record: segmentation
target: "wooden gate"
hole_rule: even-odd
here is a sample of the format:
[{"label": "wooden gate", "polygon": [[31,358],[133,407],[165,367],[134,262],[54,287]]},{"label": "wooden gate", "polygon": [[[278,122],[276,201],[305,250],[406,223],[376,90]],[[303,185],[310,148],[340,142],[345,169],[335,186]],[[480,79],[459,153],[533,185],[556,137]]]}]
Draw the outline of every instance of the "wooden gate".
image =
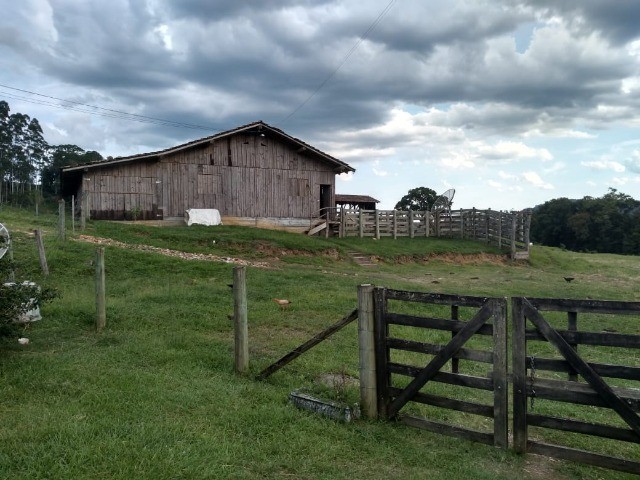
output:
[{"label": "wooden gate", "polygon": [[[378,411],[382,417],[397,418],[407,424],[440,433],[464,438],[504,448],[508,446],[508,417],[506,299],[420,293],[378,288],[374,290],[376,368],[378,401]],[[461,399],[470,396],[475,399],[484,395],[487,403],[473,402]],[[493,419],[493,429],[488,431],[483,424],[487,418]],[[460,390],[477,389],[473,395],[460,395]],[[437,410],[444,419],[431,419]],[[419,410],[419,416],[410,413],[405,410]],[[425,367],[424,355],[431,356]]]},{"label": "wooden gate", "polygon": [[[633,314],[640,315],[640,302],[624,302],[523,298],[513,298],[513,415],[514,447],[516,451],[536,453],[638,474],[640,470],[640,462],[624,458],[625,445],[640,443],[640,418],[637,413],[640,409],[640,365],[634,349],[640,349],[640,322],[618,322],[612,327],[605,322],[616,316]],[[623,366],[591,362],[586,359],[591,355],[601,359],[603,354],[614,360],[613,349],[630,352],[625,357],[631,361]],[[589,438],[595,437],[617,441],[608,448],[618,456],[594,452]],[[559,445],[558,431],[569,432],[580,438],[572,441],[583,447]],[[594,423],[579,417],[582,404],[588,406],[590,419],[596,410],[603,423]],[[534,441],[528,426],[541,427]],[[632,458],[637,450],[634,445],[627,453]],[[540,437],[553,439],[553,444],[541,442]],[[585,328],[578,329],[578,313]],[[553,430],[554,437],[548,437],[549,429]],[[527,319],[534,328],[527,328]],[[558,406],[572,404],[572,408]],[[566,322],[566,329],[559,326]]]}]

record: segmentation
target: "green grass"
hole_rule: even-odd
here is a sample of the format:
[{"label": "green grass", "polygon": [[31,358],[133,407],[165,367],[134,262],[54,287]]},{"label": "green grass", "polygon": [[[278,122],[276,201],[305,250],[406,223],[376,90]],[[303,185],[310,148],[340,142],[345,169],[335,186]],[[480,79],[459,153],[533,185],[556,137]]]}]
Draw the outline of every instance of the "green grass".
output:
[{"label": "green grass", "polygon": [[[531,456],[526,458],[477,444],[389,423],[363,420],[345,425],[297,410],[286,402],[288,393],[296,388],[318,389],[317,378],[326,373],[358,374],[357,327],[352,324],[262,383],[251,380],[261,369],[356,307],[356,287],[364,282],[400,289],[475,295],[519,295],[632,300],[640,301],[636,280],[640,273],[640,258],[581,254],[535,247],[530,264],[514,264],[491,255],[497,253],[478,243],[436,239],[327,239],[238,227],[185,227],[163,228],[108,222],[91,222],[85,234],[195,253],[209,253],[267,261],[271,268],[247,268],[251,361],[251,375],[239,377],[233,373],[233,332],[227,316],[232,313],[232,264],[179,259],[149,253],[106,246],[107,290],[107,328],[100,334],[94,333],[94,245],[73,240],[56,241],[54,216],[1,207],[0,219],[13,233],[18,275],[58,289],[62,297],[42,308],[44,319],[22,333],[32,341],[23,348],[12,338],[0,342],[0,478],[151,478],[298,478],[309,479],[398,478],[505,479],[518,478],[629,478],[619,473]],[[33,239],[28,232],[43,227],[51,276],[42,279]],[[377,269],[366,269],[351,263],[345,252],[355,249],[382,259]],[[292,300],[290,309],[281,311],[272,300],[275,296]],[[576,278],[571,284],[562,280],[567,274]]]}]

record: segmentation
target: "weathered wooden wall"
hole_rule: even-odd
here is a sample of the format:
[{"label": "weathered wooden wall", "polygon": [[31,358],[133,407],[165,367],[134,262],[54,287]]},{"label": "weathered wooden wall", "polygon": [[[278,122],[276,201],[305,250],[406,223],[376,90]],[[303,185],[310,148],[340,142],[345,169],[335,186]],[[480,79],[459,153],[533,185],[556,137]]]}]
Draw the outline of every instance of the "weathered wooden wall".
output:
[{"label": "weathered wooden wall", "polygon": [[154,161],[134,161],[93,170],[84,174],[83,186],[90,196],[92,218],[128,218],[135,209],[141,212],[140,218],[181,217],[188,208],[216,208],[223,216],[250,217],[309,218],[320,209],[320,185],[330,185],[332,202],[335,194],[335,173],[331,165],[306,155],[304,151],[295,150],[288,145],[275,139],[249,134],[238,134],[217,140],[204,146],[165,155]]},{"label": "weathered wooden wall", "polygon": [[88,200],[92,218],[101,219],[130,219],[136,216],[141,219],[156,219],[159,212],[159,207],[156,200],[156,182],[158,178],[156,162],[137,162],[129,164],[115,165],[102,169],[97,169],[84,173],[80,193],[88,196]]},{"label": "weathered wooden wall", "polygon": [[381,238],[385,236],[398,237],[419,237],[430,236],[480,240],[499,247],[511,249],[512,258],[528,258],[529,248],[529,236],[531,215],[530,211],[516,212],[503,212],[488,210],[459,210],[430,212],[426,211],[372,210],[340,210],[340,236],[352,236]]}]

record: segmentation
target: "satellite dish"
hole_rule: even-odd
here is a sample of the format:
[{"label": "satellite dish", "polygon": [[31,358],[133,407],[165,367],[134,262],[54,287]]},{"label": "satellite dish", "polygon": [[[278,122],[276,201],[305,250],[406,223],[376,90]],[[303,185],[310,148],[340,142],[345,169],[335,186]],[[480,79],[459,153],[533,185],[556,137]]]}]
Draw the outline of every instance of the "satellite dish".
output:
[{"label": "satellite dish", "polygon": [[433,205],[432,210],[450,210],[453,200],[455,193],[455,189],[449,189],[442,194],[437,197]]},{"label": "satellite dish", "polygon": [[10,239],[9,232],[4,225],[0,224],[0,259],[6,254],[10,247]]}]

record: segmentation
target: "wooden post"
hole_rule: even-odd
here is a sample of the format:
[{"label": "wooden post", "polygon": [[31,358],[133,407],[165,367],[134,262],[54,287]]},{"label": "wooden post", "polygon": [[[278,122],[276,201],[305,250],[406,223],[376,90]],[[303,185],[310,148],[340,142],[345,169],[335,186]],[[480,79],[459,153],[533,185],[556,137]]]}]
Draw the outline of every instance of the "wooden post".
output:
[{"label": "wooden post", "polygon": [[513,400],[513,448],[518,453],[526,453],[527,449],[528,432],[527,423],[527,406],[526,375],[527,371],[526,362],[527,346],[525,332],[526,324],[522,303],[522,298],[512,298],[512,356]]},{"label": "wooden post", "polygon": [[43,275],[48,276],[49,272],[45,251],[41,230],[37,229],[34,232],[36,243],[38,249],[40,264]]},{"label": "wooden post", "polygon": [[359,237],[362,238],[364,237],[364,220],[363,211],[364,210],[360,209],[358,219],[359,217]]},{"label": "wooden post", "polygon": [[389,328],[386,317],[387,309],[386,289],[381,287],[376,287],[373,291],[373,299],[375,342],[377,405],[378,418],[384,419],[388,419],[388,408],[390,400],[389,389],[391,385],[391,373],[389,372],[388,365],[390,355],[387,346],[387,338],[389,334]]},{"label": "wooden post", "polygon": [[531,244],[530,240],[530,236],[531,218],[532,216],[530,212],[525,213],[526,216],[524,228],[525,229],[524,234],[524,239],[526,246],[527,253],[528,252],[530,252],[530,248]]},{"label": "wooden post", "polygon": [[490,243],[490,227],[491,213],[491,209],[488,209],[485,213],[485,239],[488,244]]},{"label": "wooden post", "polygon": [[88,214],[88,193],[83,189],[81,200],[81,207],[80,224],[81,230],[85,231],[86,225],[86,221]]},{"label": "wooden post", "polygon": [[394,209],[393,212],[393,238],[394,240],[397,239],[397,221],[398,211]]},{"label": "wooden post", "polygon": [[378,403],[376,369],[374,315],[373,286],[368,284],[358,286],[358,323],[359,357],[360,397],[360,402],[363,414],[367,418],[374,419],[378,417]]},{"label": "wooden post", "polygon": [[517,218],[516,214],[512,213],[511,216],[512,221],[511,232],[511,258],[514,259],[516,258],[516,240],[517,222]]},{"label": "wooden post", "polygon": [[498,248],[502,249],[502,225],[503,213],[499,211],[498,215],[497,228],[497,244]]},{"label": "wooden post", "polygon": [[509,395],[508,388],[508,360],[507,305],[506,299],[502,300],[493,300],[492,305],[493,327],[493,350],[494,354],[493,367],[494,409],[494,446],[504,449],[508,449],[508,399]]},{"label": "wooden post", "polygon": [[376,239],[380,239],[380,224],[379,213],[377,209],[375,211],[375,237]]},{"label": "wooden post", "polygon": [[106,326],[106,297],[105,276],[104,247],[99,247],[96,251],[96,273],[95,277],[96,287],[96,330],[99,332]]},{"label": "wooden post", "polygon": [[234,347],[235,369],[236,373],[242,374],[247,372],[249,368],[249,355],[248,332],[246,288],[246,266],[236,266],[233,270],[234,319]]},{"label": "wooden post", "polygon": [[358,311],[356,308],[348,315],[324,330],[290,352],[263,370],[256,378],[258,380],[263,380],[303,354],[349,324],[353,321],[358,318]]},{"label": "wooden post", "polygon": [[430,217],[431,215],[429,210],[425,210],[424,214],[425,222],[425,236],[428,237],[430,236]]},{"label": "wooden post", "polygon": [[346,210],[343,206],[340,211],[340,230],[339,237],[342,238],[346,237],[345,227],[346,225]]},{"label": "wooden post", "polygon": [[72,229],[72,233],[75,233],[75,196],[72,196],[71,201],[71,217]]},{"label": "wooden post", "polygon": [[464,236],[464,213],[462,209],[460,209],[460,238],[462,239],[466,238]]},{"label": "wooden post", "polygon": [[58,238],[61,240],[65,240],[65,202],[62,198],[59,202],[59,208],[58,215],[59,213],[58,228]]},{"label": "wooden post", "polygon": [[414,215],[413,210],[409,210],[409,234],[410,238],[414,238],[414,225],[413,221],[414,219]]}]

